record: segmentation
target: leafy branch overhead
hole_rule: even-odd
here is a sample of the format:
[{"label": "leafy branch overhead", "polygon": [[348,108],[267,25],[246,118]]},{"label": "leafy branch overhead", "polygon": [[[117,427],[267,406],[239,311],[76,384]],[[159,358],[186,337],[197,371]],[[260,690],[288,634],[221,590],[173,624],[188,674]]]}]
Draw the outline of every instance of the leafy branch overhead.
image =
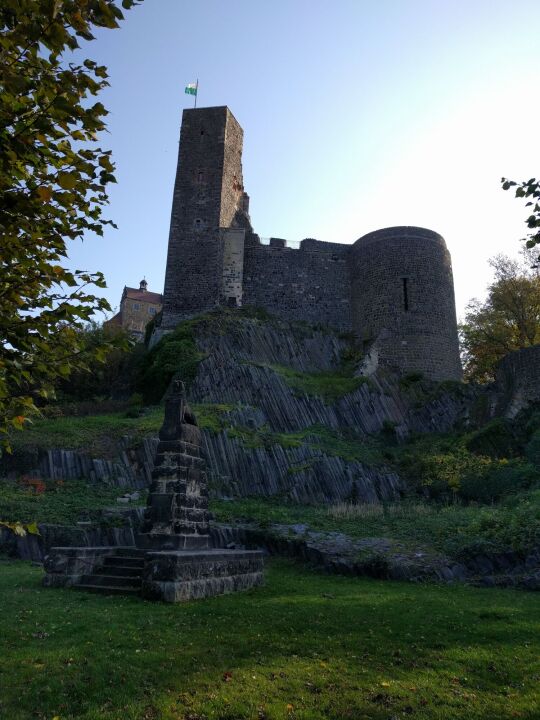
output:
[{"label": "leafy branch overhead", "polygon": [[[3,0],[0,10],[0,226],[2,254],[0,260],[0,433],[6,436],[10,427],[21,427],[35,408],[36,398],[50,396],[56,379],[84,367],[86,355],[82,351],[80,330],[96,311],[109,310],[107,301],[95,294],[95,289],[106,287],[102,272],[71,270],[66,266],[67,241],[85,238],[92,233],[102,236],[105,225],[114,225],[101,214],[108,201],[107,186],[115,181],[111,152],[98,146],[98,135],[105,130],[106,109],[95,97],[108,85],[106,68],[89,59],[75,61],[80,40],[93,40],[92,28],[117,28],[124,15],[114,0]],[[108,348],[106,344],[94,349],[98,358],[104,359]],[[126,10],[137,4],[136,0],[123,0],[121,6]]]},{"label": "leafy branch overhead", "polygon": [[525,182],[517,183],[502,177],[502,186],[505,191],[515,187],[515,197],[526,199],[525,207],[531,208],[530,213],[525,222],[530,231],[525,239],[527,249],[540,245],[540,182],[536,178],[532,178]]}]

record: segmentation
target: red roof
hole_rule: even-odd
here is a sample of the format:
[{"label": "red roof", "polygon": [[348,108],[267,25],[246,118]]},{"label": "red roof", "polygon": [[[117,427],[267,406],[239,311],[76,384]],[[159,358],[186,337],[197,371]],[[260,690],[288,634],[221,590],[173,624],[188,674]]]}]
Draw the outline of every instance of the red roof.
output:
[{"label": "red roof", "polygon": [[145,302],[153,304],[162,304],[163,298],[162,294],[149,291],[144,291],[139,289],[131,288],[126,286],[124,289],[124,293],[123,298],[127,298],[133,300]]},{"label": "red roof", "polygon": [[119,311],[118,313],[108,320],[104,322],[104,325],[108,325],[121,326],[122,324],[122,319],[121,314]]}]

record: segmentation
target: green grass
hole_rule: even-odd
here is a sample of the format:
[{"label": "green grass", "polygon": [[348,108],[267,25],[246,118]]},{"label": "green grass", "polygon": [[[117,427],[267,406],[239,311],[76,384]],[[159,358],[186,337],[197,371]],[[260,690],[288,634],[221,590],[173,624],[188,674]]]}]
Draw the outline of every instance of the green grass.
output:
[{"label": "green grass", "polygon": [[111,448],[122,436],[140,437],[157,432],[163,419],[163,409],[158,406],[152,408],[143,416],[135,418],[126,417],[126,413],[116,413],[88,416],[69,416],[65,417],[37,419],[26,429],[14,435],[12,444],[15,452],[27,448],[49,448],[84,449],[90,452],[106,452],[107,448]]},{"label": "green grass", "polygon": [[82,480],[44,481],[45,491],[38,493],[20,482],[9,481],[4,479],[0,483],[0,521],[5,521],[29,523],[33,522],[74,525],[80,519],[94,519],[102,508],[117,505],[116,500],[126,490],[104,484],[91,484]]},{"label": "green grass", "polygon": [[266,367],[279,374],[290,387],[294,389],[297,393],[320,397],[327,403],[335,402],[345,395],[353,392],[363,384],[370,383],[369,378],[363,377],[354,377],[350,366],[345,366],[328,371],[312,372],[299,371],[289,367],[280,365],[252,363],[260,367]]},{"label": "green grass", "polygon": [[293,524],[307,524],[311,530],[343,533],[353,538],[384,537],[395,540],[411,548],[422,546],[444,552],[456,558],[461,558],[481,552],[497,552],[510,549],[525,553],[540,544],[540,490],[510,496],[498,505],[481,507],[476,505],[444,504],[411,499],[381,507],[359,505],[347,516],[334,515],[332,506],[303,506],[284,503],[278,499],[248,498],[231,501],[213,500],[210,506],[218,522],[232,523],[236,520],[254,522],[266,528],[272,523]]},{"label": "green grass", "polygon": [[[89,416],[76,416],[38,419],[23,431],[16,434],[12,440],[15,453],[37,449],[63,448],[83,450],[96,456],[104,457],[117,455],[117,442],[124,436],[130,436],[135,442],[140,438],[157,434],[163,421],[163,407],[155,406],[148,409],[142,417],[128,418],[124,412]],[[376,438],[358,438],[353,431],[346,433],[315,425],[292,433],[278,433],[270,431],[267,426],[254,429],[231,425],[227,415],[234,409],[234,405],[206,403],[192,405],[200,428],[216,433],[227,429],[229,436],[239,438],[246,448],[268,447],[278,444],[286,448],[294,448],[307,445],[326,454],[340,457],[348,461],[359,461],[371,464],[382,463],[381,444]]]},{"label": "green grass", "polygon": [[[22,450],[59,448],[72,449],[83,449],[91,454],[97,453],[103,456],[117,452],[116,444],[121,437],[130,436],[135,440],[147,436],[157,435],[163,421],[164,411],[163,406],[154,406],[147,409],[144,415],[135,418],[127,417],[125,413],[115,413],[86,416],[73,416],[37,419],[24,430],[14,435],[12,444],[15,452]],[[193,409],[200,427],[217,432],[225,427],[223,415],[232,409],[232,405],[218,404],[194,404]]]},{"label": "green grass", "polygon": [[[424,544],[442,550],[446,548],[448,541],[464,532],[479,512],[477,508],[454,505],[444,506],[433,503],[403,502],[380,508],[380,512],[374,512],[370,506],[358,506],[359,511],[356,517],[346,518],[331,515],[332,506],[301,506],[293,504],[284,504],[278,500],[259,498],[246,498],[232,501],[212,500],[211,507],[218,522],[250,521],[266,526],[273,523],[292,524],[307,524],[313,531],[340,532],[353,538],[376,537],[386,537],[413,545]],[[401,508],[399,513],[392,511],[397,507]]]},{"label": "green grass", "polygon": [[411,716],[420,720],[537,719],[540,700],[539,679],[540,597],[515,591],[404,584],[315,574],[283,560],[268,563],[265,586],[248,592],[178,605],[144,602],[137,598],[97,596],[70,590],[40,588],[41,570],[20,562],[4,562],[0,567],[0,641],[1,715],[12,720],[192,720],[386,720]]},{"label": "green grass", "polygon": [[[228,427],[227,432],[229,436],[239,439],[246,448],[269,447],[276,444],[286,448],[295,448],[306,446],[327,455],[340,457],[349,462],[357,461],[372,465],[377,465],[383,463],[382,446],[379,440],[375,438],[358,436],[353,431],[341,432],[319,425],[314,425],[295,432],[283,433],[272,432],[267,426],[256,428],[249,428],[238,426]],[[289,472],[301,472],[301,467],[292,465]]]}]

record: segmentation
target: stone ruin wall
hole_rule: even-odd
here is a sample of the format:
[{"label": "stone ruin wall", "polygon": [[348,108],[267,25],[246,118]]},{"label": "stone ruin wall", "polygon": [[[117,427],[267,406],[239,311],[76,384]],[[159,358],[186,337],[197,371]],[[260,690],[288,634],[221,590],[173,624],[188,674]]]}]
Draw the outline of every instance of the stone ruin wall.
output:
[{"label": "stone ruin wall", "polygon": [[350,286],[347,259],[349,246],[312,240],[303,240],[299,249],[288,248],[283,240],[272,239],[270,245],[246,244],[244,257],[243,304],[261,307],[280,318],[290,321],[304,321],[314,325],[326,325],[342,331],[351,331],[350,306]]},{"label": "stone ruin wall", "polygon": [[540,403],[540,344],[513,352],[504,357],[499,364],[496,373],[496,385],[497,393],[495,414],[513,418],[530,403]]}]

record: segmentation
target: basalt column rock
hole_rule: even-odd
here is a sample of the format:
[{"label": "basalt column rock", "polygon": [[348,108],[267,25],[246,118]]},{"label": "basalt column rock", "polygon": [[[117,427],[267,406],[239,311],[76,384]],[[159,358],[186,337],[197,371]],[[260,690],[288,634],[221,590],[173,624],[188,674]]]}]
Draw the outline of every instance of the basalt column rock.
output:
[{"label": "basalt column rock", "polygon": [[137,545],[144,549],[179,550],[206,549],[210,547],[208,519],[208,501],[206,464],[201,455],[201,434],[194,416],[186,402],[184,384],[176,381],[166,404],[164,422],[160,433],[147,508],[141,534],[137,538]]}]

